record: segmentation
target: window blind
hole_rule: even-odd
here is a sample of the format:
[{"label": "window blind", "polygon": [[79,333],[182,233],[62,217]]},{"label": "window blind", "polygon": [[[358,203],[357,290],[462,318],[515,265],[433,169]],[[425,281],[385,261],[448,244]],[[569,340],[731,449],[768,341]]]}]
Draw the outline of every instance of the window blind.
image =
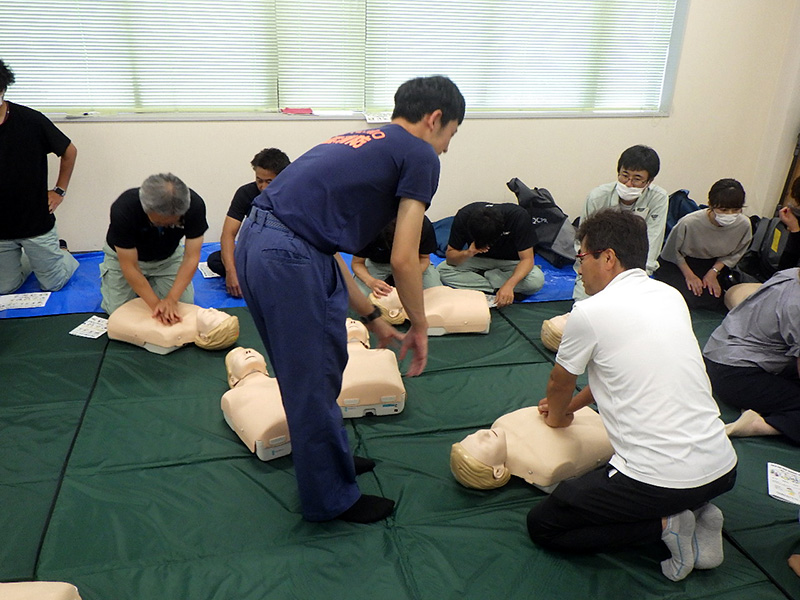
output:
[{"label": "window blind", "polygon": [[0,57],[14,70],[17,80],[6,96],[11,100],[50,112],[140,113],[145,112],[240,112],[275,111],[283,107],[379,112],[391,110],[396,86],[413,76],[441,74],[451,77],[464,93],[470,113],[607,114],[664,112],[669,102],[675,62],[679,51],[686,0],[224,0],[4,0],[0,22]]}]

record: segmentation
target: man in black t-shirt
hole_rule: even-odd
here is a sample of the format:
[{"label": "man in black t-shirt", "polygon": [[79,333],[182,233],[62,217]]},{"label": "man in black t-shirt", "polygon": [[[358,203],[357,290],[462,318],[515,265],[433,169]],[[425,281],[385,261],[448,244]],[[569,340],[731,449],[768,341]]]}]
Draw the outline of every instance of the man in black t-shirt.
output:
[{"label": "man in black t-shirt", "polygon": [[[149,176],[140,187],[127,190],[112,204],[110,223],[104,248],[104,260],[100,266],[102,307],[109,314],[126,302],[138,296],[144,300],[152,311],[152,316],[168,326],[181,320],[177,310],[178,301],[192,303],[194,298],[191,280],[198,266],[204,234],[207,228],[205,204],[200,196],[190,189],[175,175],[168,173]],[[179,244],[185,236],[185,249]]]},{"label": "man in black t-shirt", "polygon": [[[365,294],[373,293],[378,298],[388,295],[393,289],[394,281],[390,262],[392,246],[395,230],[396,220],[392,220],[381,232],[377,238],[360,251],[355,253],[352,258],[351,267],[356,278],[356,282]],[[437,247],[435,232],[432,224],[428,217],[424,215],[419,248],[419,261],[422,278],[423,289],[442,285],[437,270],[431,265],[430,254],[436,251]]]},{"label": "man in black t-shirt", "polygon": [[496,294],[496,305],[501,308],[514,302],[514,294],[529,295],[541,289],[545,280],[541,269],[534,265],[534,233],[529,214],[519,205],[507,203],[495,204],[483,202],[476,202],[463,207],[455,214],[446,251],[446,261],[440,264],[438,268],[442,283],[455,288],[473,289]]},{"label": "man in black t-shirt", "polygon": [[225,219],[220,239],[221,250],[208,255],[207,262],[209,268],[218,274],[226,278],[226,290],[230,295],[238,298],[242,295],[237,274],[235,269],[234,256],[235,240],[243,221],[250,211],[253,201],[277,176],[290,162],[288,155],[276,148],[267,148],[259,152],[251,161],[251,165],[255,173],[255,180],[238,188],[232,200]]},{"label": "man in black t-shirt", "polygon": [[[78,152],[69,139],[46,117],[38,111],[5,100],[5,91],[14,81],[14,73],[0,60],[0,294],[12,293],[22,285],[32,269],[42,290],[57,291],[65,285],[78,267],[77,259],[60,247],[54,212],[64,199]],[[48,191],[47,156],[51,152],[61,158],[56,185]],[[23,264],[23,251],[29,265]]]}]

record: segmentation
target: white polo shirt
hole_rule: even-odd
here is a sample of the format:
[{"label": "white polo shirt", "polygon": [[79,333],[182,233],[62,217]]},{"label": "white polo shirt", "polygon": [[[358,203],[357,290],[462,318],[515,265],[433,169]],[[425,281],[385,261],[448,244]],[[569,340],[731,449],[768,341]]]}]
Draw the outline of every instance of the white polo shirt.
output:
[{"label": "white polo shirt", "polygon": [[589,384],[615,452],[610,464],[622,473],[638,481],[662,487],[682,489],[697,487],[715,480],[735,466],[737,458],[720,419],[686,304],[678,291],[668,285],[651,279],[640,269],[630,269],[616,276],[603,291],[575,304],[564,331],[556,362],[572,374],[579,375],[588,369]]}]

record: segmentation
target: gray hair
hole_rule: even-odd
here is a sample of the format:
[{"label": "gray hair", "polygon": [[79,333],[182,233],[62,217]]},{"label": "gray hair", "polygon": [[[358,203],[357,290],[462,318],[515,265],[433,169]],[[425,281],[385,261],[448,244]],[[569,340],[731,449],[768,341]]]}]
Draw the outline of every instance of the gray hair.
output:
[{"label": "gray hair", "polygon": [[145,180],[139,189],[139,199],[146,214],[152,212],[167,216],[178,216],[183,215],[188,211],[190,204],[190,193],[188,187],[176,176],[170,173],[154,174]]}]

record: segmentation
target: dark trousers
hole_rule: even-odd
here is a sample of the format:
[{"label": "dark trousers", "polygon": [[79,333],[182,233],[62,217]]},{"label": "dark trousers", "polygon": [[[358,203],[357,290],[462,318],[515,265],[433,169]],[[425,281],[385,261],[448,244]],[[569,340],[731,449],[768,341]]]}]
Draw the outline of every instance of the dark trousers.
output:
[{"label": "dark trousers", "polygon": [[341,389],[342,375],[348,359],[345,319],[347,314],[348,296],[342,274],[333,256],[321,253],[303,239],[299,238],[270,213],[254,207],[243,227],[235,251],[236,267],[244,297],[266,349],[278,381],[290,431],[293,458],[303,516],[310,521],[322,521],[334,518],[352,506],[360,496],[341,410],[336,401]]},{"label": "dark trousers", "polygon": [[715,396],[719,401],[742,410],[751,409],[760,414],[766,422],[787,437],[792,443],[800,445],[800,380],[794,363],[785,373],[778,375],[769,373],[758,367],[735,367],[724,365],[705,359],[706,367]]},{"label": "dark trousers", "polygon": [[[701,295],[697,296],[687,287],[685,278],[679,267],[674,263],[660,258],[659,269],[654,273],[654,278],[670,285],[680,291],[690,309],[703,309],[727,312],[724,302],[724,293],[717,299],[707,289],[703,289]],[[715,258],[705,259],[686,257],[687,264],[695,275],[702,279],[716,262]],[[730,270],[725,266],[720,272],[717,278],[723,292],[730,286],[727,280]]]},{"label": "dark trousers", "polygon": [[542,547],[572,553],[598,553],[647,542],[660,541],[662,529],[661,518],[689,509],[693,510],[732,488],[736,478],[736,468],[714,481],[700,487],[685,489],[665,488],[638,482],[607,466],[573,479],[562,482],[552,494],[531,509],[527,519],[528,531],[533,541]]},{"label": "dark trousers", "polygon": [[223,277],[227,276],[226,275],[226,270],[223,262],[221,258],[221,251],[215,251],[209,255],[206,261],[209,268],[214,272]]}]

